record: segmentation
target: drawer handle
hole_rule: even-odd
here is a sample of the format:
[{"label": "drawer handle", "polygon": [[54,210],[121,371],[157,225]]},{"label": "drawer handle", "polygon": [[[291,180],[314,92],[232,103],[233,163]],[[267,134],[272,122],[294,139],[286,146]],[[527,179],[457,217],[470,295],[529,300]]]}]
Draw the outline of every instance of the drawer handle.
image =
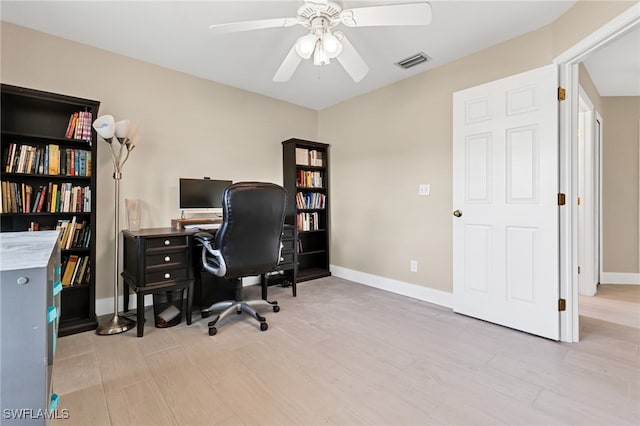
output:
[{"label": "drawer handle", "polygon": [[170,273],[165,273],[164,276],[164,278],[168,279],[172,277],[171,276]]},{"label": "drawer handle", "polygon": [[171,244],[171,241],[167,239],[167,240],[164,241],[164,245],[167,246]]},{"label": "drawer handle", "polygon": [[53,295],[54,297],[58,295],[62,290],[62,283],[59,281],[55,281],[54,284],[53,291]]},{"label": "drawer handle", "polygon": [[166,262],[170,262],[171,260],[170,256],[165,256],[164,261]]},{"label": "drawer handle", "polygon": [[55,306],[49,306],[47,309],[47,322],[50,323],[54,321],[57,317],[57,310]]},{"label": "drawer handle", "polygon": [[49,411],[50,413],[53,412],[59,405],[59,401],[60,403],[59,397],[56,393],[52,393],[50,399]]}]

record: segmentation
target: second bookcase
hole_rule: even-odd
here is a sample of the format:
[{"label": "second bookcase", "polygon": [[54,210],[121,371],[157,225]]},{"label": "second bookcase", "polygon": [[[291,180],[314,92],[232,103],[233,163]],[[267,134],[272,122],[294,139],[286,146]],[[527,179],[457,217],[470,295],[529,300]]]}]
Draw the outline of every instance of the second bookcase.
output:
[{"label": "second bookcase", "polygon": [[296,226],[296,244],[298,268],[297,273],[297,281],[304,281],[329,276],[329,233],[330,229],[329,212],[329,145],[322,143],[298,139],[290,139],[283,142],[283,181],[288,194],[285,222]]}]

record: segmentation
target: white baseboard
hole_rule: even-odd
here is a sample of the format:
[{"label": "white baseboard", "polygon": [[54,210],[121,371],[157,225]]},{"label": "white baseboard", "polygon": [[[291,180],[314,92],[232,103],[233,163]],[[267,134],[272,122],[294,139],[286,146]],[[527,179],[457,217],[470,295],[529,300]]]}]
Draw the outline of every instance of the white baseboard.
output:
[{"label": "white baseboard", "polygon": [[349,269],[334,265],[330,265],[330,271],[334,276],[356,282],[361,284],[417,299],[452,309],[453,301],[453,295],[450,293],[421,286],[392,279]]},{"label": "white baseboard", "polygon": [[[112,314],[114,309],[112,296],[107,298],[99,299],[96,300],[96,315],[98,316]],[[243,287],[258,284],[260,284],[260,276],[253,276],[251,277],[247,277],[243,279]],[[137,298],[135,294],[130,294],[129,301],[129,309],[136,309],[137,305]],[[152,294],[146,294],[144,300],[145,307],[152,306],[153,302]],[[123,296],[119,296],[118,304],[120,313],[123,309]]]},{"label": "white baseboard", "polygon": [[603,272],[601,276],[601,284],[621,284],[636,285],[640,285],[640,273],[621,273],[607,272]]}]

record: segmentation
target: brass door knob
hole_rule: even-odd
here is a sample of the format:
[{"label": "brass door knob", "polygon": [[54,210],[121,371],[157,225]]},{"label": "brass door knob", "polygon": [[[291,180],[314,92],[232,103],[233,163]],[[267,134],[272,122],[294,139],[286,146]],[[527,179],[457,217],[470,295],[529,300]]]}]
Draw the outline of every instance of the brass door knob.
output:
[{"label": "brass door knob", "polygon": [[461,217],[462,215],[462,211],[460,210],[455,210],[453,213],[454,216],[457,217]]}]

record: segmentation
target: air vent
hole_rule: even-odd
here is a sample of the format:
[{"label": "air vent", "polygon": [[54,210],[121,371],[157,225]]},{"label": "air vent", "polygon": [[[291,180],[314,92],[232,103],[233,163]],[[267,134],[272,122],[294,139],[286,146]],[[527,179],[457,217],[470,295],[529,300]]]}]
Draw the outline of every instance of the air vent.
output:
[{"label": "air vent", "polygon": [[412,56],[404,59],[396,63],[396,65],[404,69],[408,69],[421,63],[427,62],[430,58],[424,52],[420,52]]}]

